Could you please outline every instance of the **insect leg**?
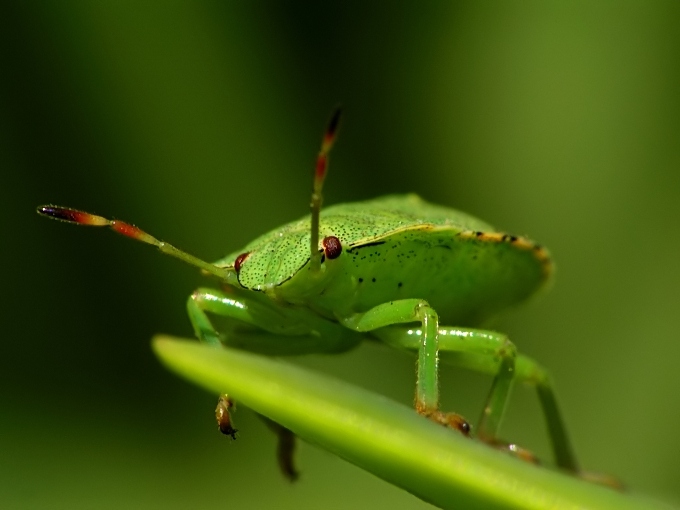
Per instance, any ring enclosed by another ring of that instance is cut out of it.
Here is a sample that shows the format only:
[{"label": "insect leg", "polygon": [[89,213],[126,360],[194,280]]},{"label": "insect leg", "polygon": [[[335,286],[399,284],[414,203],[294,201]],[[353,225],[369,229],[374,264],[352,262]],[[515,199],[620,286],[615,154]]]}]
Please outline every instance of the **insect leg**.
[{"label": "insect leg", "polygon": [[[498,430],[507,401],[512,380],[516,380],[535,386],[546,421],[557,466],[574,473],[579,473],[578,465],[558,407],[550,378],[546,370],[529,357],[517,354],[515,346],[505,335],[492,331],[464,328],[441,327],[439,331],[439,349],[440,357],[444,362],[494,376],[494,381],[478,427],[478,434],[481,439],[492,443],[496,441]],[[373,334],[385,342],[395,347],[410,350],[418,350],[420,342],[420,335],[418,331],[394,327],[377,330]]]},{"label": "insect leg", "polygon": [[368,332],[389,326],[402,323],[421,322],[421,327],[418,331],[418,342],[417,381],[415,402],[416,410],[421,414],[429,417],[434,420],[458,429],[462,432],[468,434],[469,428],[467,422],[458,415],[440,413],[439,408],[438,365],[438,316],[426,301],[417,299],[405,299],[381,304],[364,313],[355,314],[347,318],[341,320],[342,324],[351,329],[358,332]]},{"label": "insect leg", "polygon": [[[357,345],[361,339],[360,335],[354,335],[336,323],[323,318],[303,308],[283,307],[266,298],[260,299],[252,293],[245,295],[237,290],[226,292],[215,289],[198,288],[187,301],[188,314],[196,335],[201,340],[214,345],[224,344],[228,346],[268,355],[296,355],[314,353],[343,352]],[[227,327],[223,335],[219,334],[207,314],[225,318]]]},{"label": "insect leg", "polygon": [[206,314],[203,307],[198,304],[196,297],[200,295],[200,291],[196,291],[189,299],[187,302],[187,311],[196,336],[200,341],[217,347],[221,344],[220,340],[220,336],[213,326],[210,320]]},{"label": "insect leg", "polygon": [[294,462],[294,456],[296,445],[296,436],[292,431],[262,415],[259,415],[268,427],[273,432],[277,435],[278,439],[277,452],[277,457],[279,468],[282,473],[290,482],[294,482],[298,479],[299,475]]},{"label": "insect leg", "polygon": [[[291,355],[315,352],[338,352],[355,346],[361,339],[361,335],[354,335],[336,323],[324,319],[304,309],[284,308],[267,301],[244,295],[236,290],[227,292],[211,289],[199,289],[192,294],[187,303],[188,314],[196,335],[202,341],[215,346],[223,344],[250,351],[276,355]],[[277,456],[280,469],[287,479],[294,481],[298,475],[294,462],[295,436],[291,431],[262,417],[268,425],[278,436]],[[236,432],[230,413],[233,403],[228,397],[222,396],[217,404],[216,415],[221,432],[234,438]],[[226,318],[231,326],[225,335],[220,335],[208,317],[208,313]]]},{"label": "insect leg", "polygon": [[[262,415],[257,414],[278,437],[277,456],[279,467],[282,473],[289,481],[294,482],[298,477],[298,473],[295,467],[294,459],[294,455],[296,444],[296,437],[293,432],[279,424]],[[233,401],[227,394],[223,394],[219,398],[215,413],[219,429],[222,434],[229,436],[235,441],[238,430],[234,428],[231,416],[230,409],[234,407]]]}]

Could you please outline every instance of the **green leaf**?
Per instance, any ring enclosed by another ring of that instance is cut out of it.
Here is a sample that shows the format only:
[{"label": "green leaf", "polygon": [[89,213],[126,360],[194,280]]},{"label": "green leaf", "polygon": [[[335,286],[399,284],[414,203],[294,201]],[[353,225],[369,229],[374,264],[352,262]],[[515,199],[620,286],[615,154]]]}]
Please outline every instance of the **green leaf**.
[{"label": "green leaf", "polygon": [[533,509],[602,508],[607,509],[664,508],[659,503],[604,487],[521,461],[438,425],[416,414],[413,409],[336,379],[272,358],[226,348],[218,349],[191,341],[158,335],[153,342],[155,352],[168,367],[191,381],[217,394],[227,393],[238,402],[283,425],[305,440],[328,450],[383,479],[439,507],[449,509],[501,509],[512,508]]}]

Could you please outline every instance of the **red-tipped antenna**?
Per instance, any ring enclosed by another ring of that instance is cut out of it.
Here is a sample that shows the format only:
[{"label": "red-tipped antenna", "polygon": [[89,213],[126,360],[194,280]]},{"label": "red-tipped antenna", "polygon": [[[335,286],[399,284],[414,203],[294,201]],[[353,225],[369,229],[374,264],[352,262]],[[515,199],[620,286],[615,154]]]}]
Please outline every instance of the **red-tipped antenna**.
[{"label": "red-tipped antenna", "polygon": [[157,247],[160,251],[201,269],[222,279],[227,279],[229,271],[206,262],[196,257],[178,249],[167,243],[160,241],[133,225],[119,220],[112,220],[86,212],[57,206],[47,205],[36,208],[38,213],[49,218],[65,222],[89,226],[108,227],[121,234],[134,239]]},{"label": "red-tipped antenna", "polygon": [[322,190],[328,167],[328,155],[335,141],[342,111],[341,107],[337,107],[332,116],[325,132],[317,159],[310,207],[311,209],[311,266],[313,271],[319,271],[321,260],[321,254],[318,247],[319,237],[319,219],[322,202]]}]

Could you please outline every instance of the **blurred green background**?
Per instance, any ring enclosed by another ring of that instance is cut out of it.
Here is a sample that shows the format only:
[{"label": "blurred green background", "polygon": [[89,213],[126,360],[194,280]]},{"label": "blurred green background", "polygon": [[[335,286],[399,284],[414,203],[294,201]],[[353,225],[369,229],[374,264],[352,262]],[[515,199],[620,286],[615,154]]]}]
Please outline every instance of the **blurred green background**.
[{"label": "blurred green background", "polygon": [[[154,234],[211,261],[239,248],[253,237],[307,212],[313,164],[323,128],[334,105],[342,101],[347,112],[327,183],[326,204],[412,190],[432,201],[469,211],[509,232],[529,235],[552,249],[559,270],[551,293],[499,319],[494,327],[509,333],[522,350],[550,367],[577,451],[585,469],[618,475],[634,490],[680,503],[680,386],[677,367],[680,360],[680,173],[680,3],[670,0],[642,2],[436,2],[398,6],[390,2],[58,2],[4,3],[0,9],[0,37],[3,57],[0,104],[0,199],[2,230],[3,340],[0,346],[0,508],[428,508],[427,504],[308,444],[299,447],[300,481],[291,487],[276,471],[273,436],[249,410],[238,409],[239,440],[233,443],[218,435],[212,413],[216,398],[167,373],[152,355],[148,341],[155,332],[191,336],[184,300],[195,287],[208,283],[197,272],[144,246],[102,231],[75,228],[42,220],[33,211],[42,202],[68,205],[132,221]],[[414,389],[414,359],[370,344],[344,356],[308,358],[298,361],[409,403]],[[545,430],[533,391],[517,387],[503,433],[550,459]],[[478,375],[445,370],[442,389],[446,407],[477,418],[490,381]]]}]

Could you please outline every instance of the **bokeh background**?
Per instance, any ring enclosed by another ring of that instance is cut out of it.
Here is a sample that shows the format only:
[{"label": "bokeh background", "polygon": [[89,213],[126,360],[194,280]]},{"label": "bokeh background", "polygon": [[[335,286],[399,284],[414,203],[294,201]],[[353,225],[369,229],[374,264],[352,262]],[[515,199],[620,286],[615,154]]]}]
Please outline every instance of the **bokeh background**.
[{"label": "bokeh background", "polygon": [[[183,304],[193,288],[208,283],[195,271],[144,246],[105,232],[47,222],[33,212],[38,203],[64,204],[135,222],[150,232],[211,261],[239,248],[259,233],[306,214],[315,154],[332,106],[342,101],[346,114],[327,183],[326,204],[357,200],[395,192],[416,192],[429,200],[469,211],[510,232],[529,235],[552,249],[559,271],[552,292],[499,319],[495,328],[508,332],[524,352],[542,361],[552,372],[575,446],[585,469],[618,475],[634,490],[679,504],[680,430],[680,233],[680,4],[674,1],[436,2],[402,5],[390,2],[60,2],[4,3],[0,9],[1,74],[0,119],[2,338],[0,345],[0,508],[428,508],[427,504],[310,445],[299,446],[300,481],[291,487],[276,471],[273,436],[248,409],[238,409],[239,440],[233,443],[218,434],[212,416],[215,398],[165,371],[151,353],[149,339],[157,332],[191,336]],[[409,403],[414,389],[414,359],[375,344],[342,356],[305,358],[299,362]],[[533,391],[517,386],[503,433],[550,460],[545,429]],[[444,405],[475,418],[491,381],[484,376],[444,370]]]}]

